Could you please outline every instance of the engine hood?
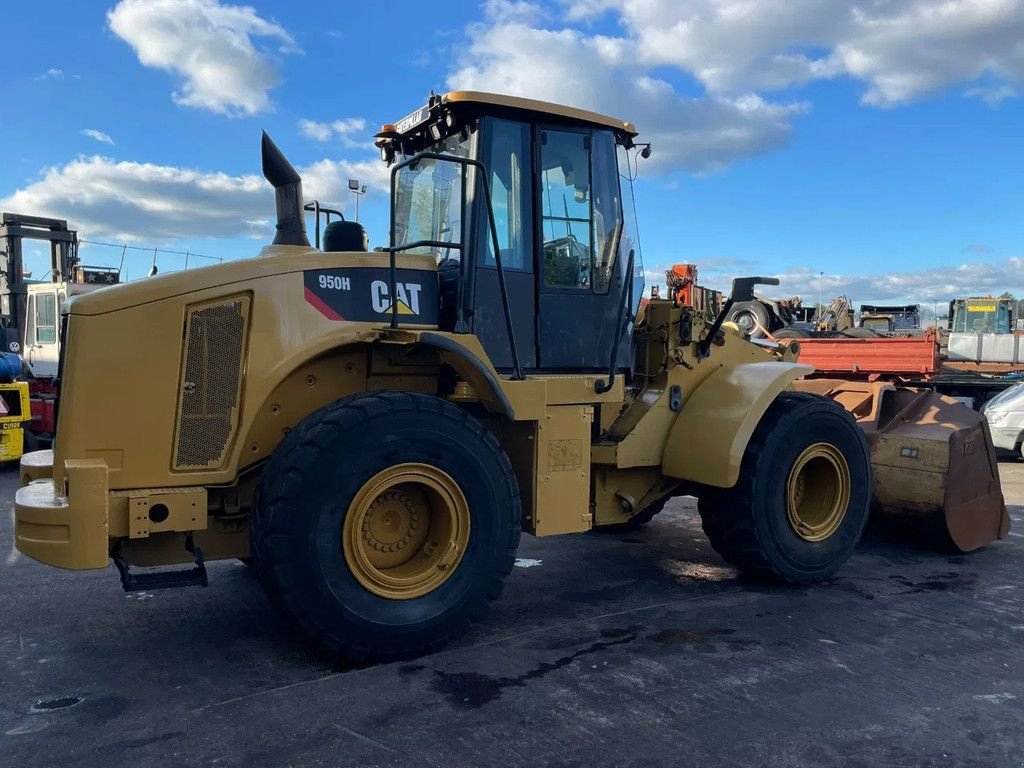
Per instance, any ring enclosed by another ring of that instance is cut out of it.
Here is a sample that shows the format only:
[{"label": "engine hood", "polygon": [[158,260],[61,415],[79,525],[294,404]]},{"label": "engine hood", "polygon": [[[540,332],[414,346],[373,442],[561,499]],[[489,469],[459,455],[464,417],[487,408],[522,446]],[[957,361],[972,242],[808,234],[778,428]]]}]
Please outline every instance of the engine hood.
[{"label": "engine hood", "polygon": [[[263,248],[257,257],[235,261],[147,278],[133,282],[103,288],[87,294],[71,297],[66,304],[66,311],[73,315],[95,316],[222,286],[226,286],[262,277],[299,272],[309,269],[324,268],[326,261],[339,266],[382,266],[389,261],[388,253],[379,252],[327,253],[311,247],[272,245]],[[434,258],[424,255],[400,254],[399,261],[401,266],[422,269],[435,269]]]}]

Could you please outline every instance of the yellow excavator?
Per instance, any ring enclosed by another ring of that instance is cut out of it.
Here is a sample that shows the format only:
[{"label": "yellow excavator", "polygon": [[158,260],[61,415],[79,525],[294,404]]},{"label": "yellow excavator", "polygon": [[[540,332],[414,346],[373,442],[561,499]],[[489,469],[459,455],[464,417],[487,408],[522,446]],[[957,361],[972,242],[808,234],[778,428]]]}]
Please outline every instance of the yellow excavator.
[{"label": "yellow excavator", "polygon": [[383,160],[392,169],[389,247],[368,252],[366,233],[357,222],[332,220],[311,248],[305,229],[300,176],[265,134],[262,146],[264,174],[276,191],[276,236],[258,257],[122,285],[71,298],[63,309],[57,434],[53,449],[24,455],[15,507],[17,549],[41,562],[68,569],[103,569],[113,560],[126,590],[207,584],[210,559],[246,558],[275,605],[311,638],[356,660],[404,657],[435,649],[484,614],[512,568],[521,532],[545,537],[649,520],[675,494],[697,495],[704,529],[716,550],[742,572],[793,582],[830,578],[853,553],[868,516],[874,490],[870,448],[863,429],[837,399],[795,390],[793,382],[811,370],[798,362],[795,346],[756,344],[724,320],[733,303],[748,301],[765,278],[737,278],[721,313],[708,323],[674,298],[650,300],[641,310],[642,266],[631,197],[637,161],[651,153],[630,122],[556,104],[475,92],[441,94],[376,136]]}]

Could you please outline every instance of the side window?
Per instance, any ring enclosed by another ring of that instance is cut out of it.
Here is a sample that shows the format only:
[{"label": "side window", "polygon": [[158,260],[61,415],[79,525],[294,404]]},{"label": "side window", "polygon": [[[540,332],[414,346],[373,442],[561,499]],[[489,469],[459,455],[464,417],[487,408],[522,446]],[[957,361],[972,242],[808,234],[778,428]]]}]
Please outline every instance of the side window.
[{"label": "side window", "polygon": [[593,158],[592,181],[594,261],[593,268],[593,287],[595,292],[606,293],[610,288],[618,250],[619,238],[622,231],[622,208],[620,196],[614,137],[610,133],[596,132],[592,135]]},{"label": "side window", "polygon": [[636,154],[631,158],[628,150],[620,146],[617,148],[619,184],[621,192],[623,223],[619,251],[622,258],[627,258],[630,250],[634,250],[633,301],[633,312],[638,311],[640,302],[644,292],[644,269],[639,237],[633,186],[636,166]]},{"label": "side window", "polygon": [[[532,244],[528,222],[531,199],[529,167],[530,147],[530,127],[526,124],[494,119],[489,123],[487,165],[491,171],[489,181],[498,242],[504,269],[531,271],[531,256]],[[485,266],[496,267],[492,238],[486,220],[481,225],[485,239]]]},{"label": "side window", "polygon": [[585,134],[555,131],[542,131],[540,178],[542,209],[544,282],[547,287],[586,288],[591,287],[592,248],[591,239],[592,219],[590,185],[589,136]]},{"label": "side window", "polygon": [[26,307],[26,318],[25,341],[26,347],[36,344],[35,329],[35,302],[36,294],[29,294]]},{"label": "side window", "polygon": [[36,295],[35,320],[35,339],[38,344],[51,344],[56,343],[56,295],[52,293],[42,293]]}]

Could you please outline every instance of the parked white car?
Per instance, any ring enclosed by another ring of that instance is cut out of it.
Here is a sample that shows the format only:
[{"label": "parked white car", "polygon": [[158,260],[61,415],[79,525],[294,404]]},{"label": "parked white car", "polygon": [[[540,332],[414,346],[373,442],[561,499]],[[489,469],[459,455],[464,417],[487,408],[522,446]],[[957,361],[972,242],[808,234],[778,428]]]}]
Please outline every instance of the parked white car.
[{"label": "parked white car", "polygon": [[1022,450],[1022,440],[1024,440],[1024,381],[1005,390],[987,402],[982,410],[988,421],[994,445],[998,449],[1014,452],[1024,457]]}]

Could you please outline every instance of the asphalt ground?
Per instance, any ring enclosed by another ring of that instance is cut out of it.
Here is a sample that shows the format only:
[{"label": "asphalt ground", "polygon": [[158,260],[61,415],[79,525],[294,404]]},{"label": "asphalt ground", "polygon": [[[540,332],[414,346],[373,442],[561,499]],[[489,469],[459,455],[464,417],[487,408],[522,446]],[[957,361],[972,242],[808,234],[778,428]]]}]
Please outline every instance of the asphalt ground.
[{"label": "asphalt ground", "polygon": [[[677,500],[640,533],[580,535],[539,541],[524,535],[519,562],[489,620],[442,652],[410,662],[353,669],[312,649],[278,618],[243,565],[229,562],[212,565],[210,587],[125,595],[114,570],[74,573],[43,567],[11,551],[11,508],[17,473],[5,470],[0,479],[0,767],[131,766],[626,766],[1024,766],[1024,511],[1011,507],[1015,528],[1008,539],[966,556],[944,554],[871,533],[836,579],[808,588],[744,582],[708,546],[689,500]],[[1024,462],[1002,464],[1007,501],[1024,504]]]}]

